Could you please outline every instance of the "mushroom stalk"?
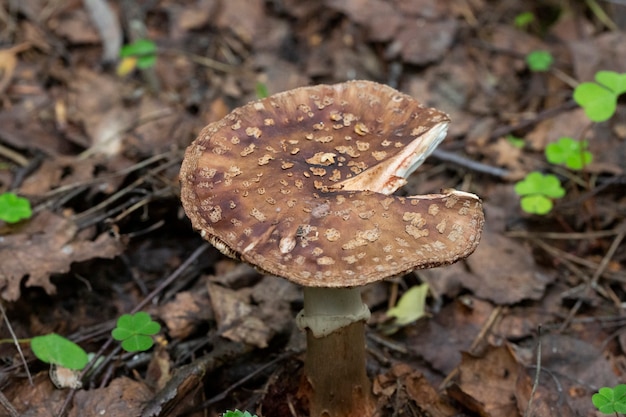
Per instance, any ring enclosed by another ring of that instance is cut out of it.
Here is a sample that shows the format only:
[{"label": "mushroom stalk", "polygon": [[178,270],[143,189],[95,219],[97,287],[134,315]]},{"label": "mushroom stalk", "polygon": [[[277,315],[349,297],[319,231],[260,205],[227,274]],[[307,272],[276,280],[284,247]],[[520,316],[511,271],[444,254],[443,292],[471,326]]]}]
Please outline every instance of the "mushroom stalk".
[{"label": "mushroom stalk", "polygon": [[298,326],[307,332],[307,350],[304,368],[305,376],[309,386],[309,405],[311,417],[368,417],[374,414],[375,406],[366,372],[365,337],[365,323],[370,315],[369,308],[362,302],[360,289],[314,288],[304,288],[304,308],[297,317]]}]

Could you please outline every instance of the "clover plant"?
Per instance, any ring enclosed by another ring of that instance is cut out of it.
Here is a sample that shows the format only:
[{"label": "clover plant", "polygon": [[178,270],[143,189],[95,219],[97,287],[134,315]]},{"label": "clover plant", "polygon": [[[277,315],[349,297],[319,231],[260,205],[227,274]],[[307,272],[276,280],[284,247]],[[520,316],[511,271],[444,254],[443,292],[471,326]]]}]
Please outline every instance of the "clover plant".
[{"label": "clover plant", "polygon": [[125,314],[119,317],[116,328],[112,332],[112,337],[116,340],[121,341],[122,348],[128,352],[144,351],[150,349],[154,343],[152,336],[156,334],[160,331],[160,326],[157,322],[153,321],[148,313],[140,311],[134,314]]},{"label": "clover plant", "polygon": [[549,70],[554,60],[553,56],[550,52],[541,50],[537,50],[529,53],[526,57],[526,62],[530,70],[534,72],[544,72]]},{"label": "clover plant", "polygon": [[152,67],[156,64],[157,54],[157,46],[153,41],[146,39],[140,39],[132,43],[124,45],[120,50],[120,56],[121,60],[117,68],[118,75],[123,76],[127,75],[136,68],[141,69],[146,69]]},{"label": "clover plant", "polygon": [[0,219],[8,223],[16,223],[21,220],[28,219],[32,216],[32,209],[30,203],[26,198],[20,197],[13,193],[9,192],[0,194]]},{"label": "clover plant", "polygon": [[523,210],[528,213],[535,214],[544,215],[550,212],[553,207],[553,199],[562,198],[565,194],[565,190],[563,189],[559,180],[554,174],[543,174],[534,170],[528,174],[523,180],[516,183],[514,189],[517,194],[521,197],[520,203]]},{"label": "clover plant", "polygon": [[591,163],[593,157],[591,153],[587,150],[588,146],[588,141],[585,140],[579,141],[569,137],[562,137],[556,142],[548,144],[545,149],[546,159],[553,164],[563,164],[573,170],[580,170],[590,163]]},{"label": "clover plant", "polygon": [[606,121],[614,115],[617,105],[618,98],[621,94],[626,92],[626,73],[619,74],[612,71],[598,71],[595,76],[595,82],[585,82],[578,85],[575,89],[573,95],[574,99],[584,110],[589,119],[595,122],[599,122]]},{"label": "clover plant", "polygon": [[597,409],[603,414],[626,413],[626,384],[619,384],[613,388],[605,387],[600,388],[598,393],[594,394],[592,397],[592,402]]}]

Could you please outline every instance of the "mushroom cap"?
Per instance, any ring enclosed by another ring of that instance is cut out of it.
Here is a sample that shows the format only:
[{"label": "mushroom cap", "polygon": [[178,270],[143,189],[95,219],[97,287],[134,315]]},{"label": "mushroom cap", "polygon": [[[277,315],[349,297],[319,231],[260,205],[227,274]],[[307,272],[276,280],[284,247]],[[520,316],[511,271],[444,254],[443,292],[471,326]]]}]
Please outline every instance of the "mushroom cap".
[{"label": "mushroom cap", "polygon": [[387,86],[368,81],[352,81],[340,84],[298,88],[250,103],[234,110],[222,120],[209,124],[187,149],[180,173],[182,204],[194,227],[222,253],[249,263],[266,272],[305,286],[322,287],[354,287],[395,276],[412,270],[450,264],[471,254],[478,244],[484,220],[481,202],[474,194],[450,190],[437,194],[407,197],[392,195],[445,137],[449,118],[444,112],[425,107],[411,97]]}]

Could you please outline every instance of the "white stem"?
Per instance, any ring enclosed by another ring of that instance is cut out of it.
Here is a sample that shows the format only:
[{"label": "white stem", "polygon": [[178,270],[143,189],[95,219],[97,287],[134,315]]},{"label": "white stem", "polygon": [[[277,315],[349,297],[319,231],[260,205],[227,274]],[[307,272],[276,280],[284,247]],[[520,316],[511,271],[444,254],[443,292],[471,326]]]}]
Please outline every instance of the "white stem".
[{"label": "white stem", "polygon": [[370,312],[368,308],[362,301],[360,288],[352,288],[348,289],[332,288],[304,287],[304,308],[298,315],[296,319],[298,326],[301,330],[310,329],[313,335],[318,338],[327,336],[332,333],[355,322],[368,320],[370,316]]}]

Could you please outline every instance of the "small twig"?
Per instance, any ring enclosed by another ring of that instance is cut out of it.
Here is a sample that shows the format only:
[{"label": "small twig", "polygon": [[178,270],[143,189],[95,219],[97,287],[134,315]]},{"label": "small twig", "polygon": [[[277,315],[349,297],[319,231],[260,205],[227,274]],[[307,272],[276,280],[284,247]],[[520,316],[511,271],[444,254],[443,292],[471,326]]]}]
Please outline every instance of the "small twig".
[{"label": "small twig", "polygon": [[[598,282],[601,277],[608,266],[610,261],[626,235],[626,220],[618,228],[619,232],[615,237],[610,247],[598,266],[592,278],[587,287],[596,290]],[[568,326],[570,322],[582,305],[582,298],[579,298],[568,314],[568,316],[561,326],[559,331],[564,331]]]},{"label": "small twig", "polygon": [[27,362],[20,345],[17,337],[7,316],[2,302],[0,300],[0,312],[6,325],[13,340],[19,355],[24,365],[25,370],[28,377],[29,382],[32,387],[34,384]]},{"label": "small twig", "polygon": [[20,415],[14,407],[2,392],[0,392],[0,404],[8,411],[11,416],[12,417],[20,417]]},{"label": "small twig", "polygon": [[[576,264],[592,269],[597,269],[599,265],[596,263],[587,259],[582,258],[547,244],[538,239],[529,239],[531,243],[535,244],[562,262],[565,260],[570,261]],[[626,283],[626,274],[619,272],[607,271],[603,271],[605,278],[619,282],[623,282]]]},{"label": "small twig", "polygon": [[16,164],[22,167],[26,167],[29,163],[28,159],[23,156],[19,153],[1,144],[0,145],[0,155],[12,161]]},{"label": "small twig", "polygon": [[534,395],[538,386],[541,372],[541,345],[542,347],[541,338],[541,324],[538,327],[537,353],[536,360],[536,371],[534,380],[532,388],[528,402],[527,407],[524,413],[524,417],[528,417],[532,416],[531,412],[533,401]]},{"label": "small twig", "polygon": [[501,178],[508,178],[510,175],[510,171],[502,168],[492,166],[476,161],[470,159],[457,154],[440,149],[435,149],[431,156],[445,162],[449,162],[477,172],[486,174]]}]

